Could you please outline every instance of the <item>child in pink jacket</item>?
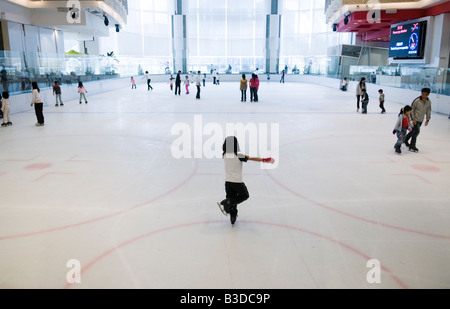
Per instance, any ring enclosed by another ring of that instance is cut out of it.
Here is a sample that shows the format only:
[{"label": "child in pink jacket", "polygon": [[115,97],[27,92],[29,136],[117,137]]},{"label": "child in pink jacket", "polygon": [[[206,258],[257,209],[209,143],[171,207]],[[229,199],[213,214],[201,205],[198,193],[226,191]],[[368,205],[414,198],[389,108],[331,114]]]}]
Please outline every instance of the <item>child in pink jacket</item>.
[{"label": "child in pink jacket", "polygon": [[84,99],[86,104],[88,103],[85,95],[87,92],[87,91],[84,87],[81,81],[80,80],[78,87],[78,92],[80,95],[79,104],[82,104],[82,99]]}]

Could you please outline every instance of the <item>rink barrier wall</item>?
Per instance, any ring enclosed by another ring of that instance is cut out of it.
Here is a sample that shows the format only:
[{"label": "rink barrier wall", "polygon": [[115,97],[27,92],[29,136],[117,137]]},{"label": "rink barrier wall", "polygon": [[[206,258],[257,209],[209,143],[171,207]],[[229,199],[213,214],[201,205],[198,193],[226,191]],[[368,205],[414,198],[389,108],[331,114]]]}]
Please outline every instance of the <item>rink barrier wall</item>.
[{"label": "rink barrier wall", "polygon": [[[421,95],[420,91],[394,87],[370,83],[366,83],[367,91],[371,103],[376,102],[377,106],[379,97],[378,90],[383,89],[386,101],[399,104],[399,111],[402,106],[411,105],[414,99]],[[339,89],[341,81],[337,79],[324,77],[325,76],[301,75],[288,75],[284,78],[286,82],[294,82],[315,84],[337,89]],[[431,93],[429,97],[432,103],[432,111],[439,114],[450,115],[450,96]],[[355,106],[356,104],[356,87],[359,82],[353,81],[349,81],[348,92],[355,94]]]},{"label": "rink barrier wall", "polygon": [[[114,79],[97,81],[83,82],[83,85],[87,91],[86,97],[89,103],[91,95],[96,95],[100,93],[105,93],[109,91],[117,90],[119,88],[124,88],[126,84],[131,88],[130,78],[120,78]],[[30,107],[32,95],[32,92],[10,95],[11,109],[11,114],[30,111],[34,111],[34,107]],[[61,91],[61,99],[65,105],[67,101],[78,100],[79,98],[78,87],[78,83],[74,83],[71,85],[60,85]],[[45,106],[54,106],[56,102],[56,98],[53,94],[53,88],[47,88],[45,89],[40,89],[40,96]],[[84,99],[82,103],[84,104]]]},{"label": "rink barrier wall", "polygon": [[[367,83],[367,90],[370,100],[378,105],[378,89],[383,89],[386,97],[386,101],[396,103],[400,105],[399,107],[410,104],[416,98],[420,95],[420,91],[393,87]],[[86,82],[83,83],[88,92],[86,95],[88,100],[90,96],[127,87],[131,88],[130,77],[125,77],[116,79]],[[302,75],[285,75],[285,82],[290,83],[294,82],[315,84],[339,90],[340,80],[323,76],[309,75]],[[31,92],[11,96],[11,114],[33,110],[30,106],[31,100]],[[441,114],[450,115],[450,96],[442,95],[431,93],[429,97],[432,102],[432,111]],[[78,84],[76,83],[70,85],[61,85],[62,95],[63,102],[78,100],[79,96],[77,88]],[[52,88],[47,89],[41,89],[41,97],[45,106],[54,106],[55,102],[55,98]],[[239,82],[242,74],[222,74],[220,77],[220,82]],[[170,75],[151,75],[151,83],[169,83]],[[357,81],[349,81],[348,92],[356,94]],[[136,82],[138,87],[146,87],[146,83],[142,76],[135,76]],[[271,74],[270,82],[279,83],[281,75]],[[259,74],[260,82],[267,82],[267,74]],[[206,84],[212,84],[213,79],[211,75],[207,74]],[[251,74],[245,74],[248,80],[251,78]],[[187,74],[182,74],[183,78]],[[174,73],[173,77],[177,77]]]}]

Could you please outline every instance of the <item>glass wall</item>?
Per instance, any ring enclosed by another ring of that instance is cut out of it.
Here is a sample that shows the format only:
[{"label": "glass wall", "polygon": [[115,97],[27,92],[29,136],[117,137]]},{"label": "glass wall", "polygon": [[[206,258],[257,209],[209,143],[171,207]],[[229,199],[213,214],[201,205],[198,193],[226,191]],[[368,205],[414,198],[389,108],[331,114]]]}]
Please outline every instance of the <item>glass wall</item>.
[{"label": "glass wall", "polygon": [[265,67],[266,22],[265,0],[242,0],[238,1],[228,0],[217,1],[203,0],[188,1],[187,18],[187,62],[189,71],[195,71],[210,72],[214,69],[221,73],[232,73],[251,72]]},{"label": "glass wall", "polygon": [[432,93],[447,95],[450,95],[450,69],[446,68],[437,68],[414,66],[406,66],[396,65],[394,66],[387,66],[383,67],[379,66],[350,66],[350,80],[359,81],[363,76],[369,82],[374,84],[394,87],[415,90],[419,91],[423,88],[430,88]]},{"label": "glass wall", "polygon": [[[201,0],[184,0],[182,13],[186,16],[186,59],[188,71],[210,72],[214,69],[223,74],[259,71],[264,72],[266,68],[267,40],[266,18],[270,11],[271,0],[223,0],[219,1]],[[110,38],[100,39],[110,50],[115,50],[121,63],[121,72],[125,72],[125,68],[133,68],[125,74],[137,74],[139,68],[143,68],[153,74],[165,74],[173,70],[172,25],[171,18],[174,13],[176,1],[144,0],[129,0],[128,5],[129,9],[128,24],[118,33],[110,32],[115,39],[112,44]],[[280,0],[278,13],[281,17],[279,71],[286,69],[287,74],[326,74],[328,63],[327,50],[328,46],[351,43],[352,34],[334,33],[326,23],[324,11],[325,1],[305,0]]]},{"label": "glass wall", "polygon": [[106,38],[100,38],[100,49],[103,54],[114,51],[117,56],[119,70],[121,75],[136,75],[146,71],[152,74],[164,74],[168,72],[172,66],[172,43],[171,36],[172,32],[171,17],[173,11],[171,5],[172,1],[150,0],[128,0],[128,13],[127,24],[118,33],[113,29],[110,30],[110,36]]},{"label": "glass wall", "polygon": [[[1,90],[8,84],[12,92],[29,90],[29,80],[37,80],[43,84],[56,79],[69,83],[77,79],[86,80],[124,76],[141,75],[148,71],[152,74],[173,74],[173,40],[172,17],[175,13],[176,1],[146,0],[128,0],[128,24],[117,33],[112,27],[109,37],[99,37],[99,53],[106,55],[114,52],[114,56],[57,55],[50,52],[36,53],[0,51],[0,68],[2,72]],[[450,79],[448,68],[429,68],[414,66],[384,66],[372,67],[356,66],[356,58],[346,57],[338,57],[327,53],[330,47],[346,44],[352,45],[353,34],[335,32],[326,24],[324,11],[325,1],[307,0],[279,0],[278,13],[281,19],[279,57],[279,71],[285,69],[288,74],[313,74],[337,77],[343,74],[339,70],[339,64],[348,68],[344,75],[353,80],[358,80],[363,76],[375,83],[418,90],[425,86],[430,87],[433,92],[449,94],[448,80]],[[266,70],[267,38],[267,15],[271,13],[271,0],[182,0],[183,8],[182,14],[186,15],[186,69],[194,72],[198,70],[209,73],[215,68],[222,74],[235,74],[252,72],[258,69],[262,73]],[[22,29],[21,25],[12,22],[9,31],[13,29]],[[45,34],[50,37],[52,32],[43,30],[41,37]],[[15,45],[20,45],[23,40],[13,40]],[[24,50],[19,46],[16,50]]]},{"label": "glass wall", "polygon": [[284,69],[289,74],[326,74],[328,69],[329,60],[327,55],[328,47],[343,44],[350,44],[352,39],[352,34],[333,32],[327,24],[324,12],[325,2],[312,0],[283,0],[281,11],[282,18],[281,35],[280,60],[280,71]]},{"label": "glass wall", "polygon": [[41,88],[50,87],[57,81],[61,84],[71,84],[80,81],[88,81],[104,79],[119,78],[118,72],[117,61],[115,58],[106,56],[68,55],[61,57],[57,54],[29,53],[22,52],[0,51],[1,84],[0,91],[7,91],[11,93],[17,93],[31,91],[31,82],[36,80]]}]

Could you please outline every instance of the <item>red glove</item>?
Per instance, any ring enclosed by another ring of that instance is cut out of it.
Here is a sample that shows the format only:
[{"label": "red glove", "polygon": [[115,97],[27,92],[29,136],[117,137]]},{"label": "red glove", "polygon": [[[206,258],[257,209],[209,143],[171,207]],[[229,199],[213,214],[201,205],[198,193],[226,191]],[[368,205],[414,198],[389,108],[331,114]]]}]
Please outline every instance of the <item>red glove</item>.
[{"label": "red glove", "polygon": [[275,161],[274,159],[269,157],[270,158],[263,158],[262,161],[264,163],[269,163],[273,164]]}]

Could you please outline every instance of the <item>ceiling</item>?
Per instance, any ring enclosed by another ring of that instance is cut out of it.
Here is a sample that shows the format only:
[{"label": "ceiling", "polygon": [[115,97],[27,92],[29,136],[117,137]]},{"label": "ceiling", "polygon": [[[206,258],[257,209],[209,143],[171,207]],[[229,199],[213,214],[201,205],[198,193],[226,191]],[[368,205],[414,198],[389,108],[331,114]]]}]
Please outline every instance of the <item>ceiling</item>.
[{"label": "ceiling", "polygon": [[349,12],[340,17],[341,19],[336,28],[336,32],[356,32],[358,36],[361,36],[363,41],[367,41],[390,42],[390,25],[413,19],[429,16],[434,16],[446,13],[450,13],[450,0],[442,3],[427,8],[419,9],[398,9],[382,10],[377,12],[371,11],[361,11]]}]

